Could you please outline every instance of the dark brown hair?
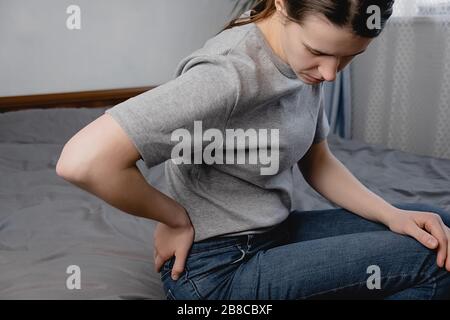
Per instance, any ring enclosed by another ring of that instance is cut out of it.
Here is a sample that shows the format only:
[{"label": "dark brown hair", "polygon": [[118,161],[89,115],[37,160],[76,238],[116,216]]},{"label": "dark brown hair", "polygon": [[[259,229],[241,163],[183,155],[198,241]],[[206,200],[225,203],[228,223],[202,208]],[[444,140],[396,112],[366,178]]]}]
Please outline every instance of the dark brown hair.
[{"label": "dark brown hair", "polygon": [[[301,24],[308,14],[322,14],[332,23],[338,27],[350,27],[354,34],[364,37],[373,38],[380,34],[390,16],[392,15],[392,11],[394,0],[283,0],[289,20]],[[243,25],[261,20],[269,17],[276,11],[275,0],[259,0],[251,10],[250,17],[239,18],[234,19],[224,27],[223,31],[230,28]],[[373,13],[368,13],[368,8],[373,5],[379,6],[381,13],[380,20],[381,24],[380,28],[371,29],[367,27],[367,21]]]}]

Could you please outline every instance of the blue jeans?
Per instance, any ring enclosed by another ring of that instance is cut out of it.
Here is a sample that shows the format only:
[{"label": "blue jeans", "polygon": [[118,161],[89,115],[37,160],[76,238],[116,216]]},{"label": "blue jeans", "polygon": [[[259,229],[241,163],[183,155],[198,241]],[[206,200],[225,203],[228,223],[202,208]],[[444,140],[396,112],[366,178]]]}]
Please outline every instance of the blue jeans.
[{"label": "blue jeans", "polygon": [[[174,257],[166,261],[160,272],[167,299],[223,299],[227,300],[246,299],[398,299],[450,299],[450,272],[438,267],[436,261],[436,251],[428,249],[414,238],[392,232],[384,225],[367,220],[344,209],[326,209],[328,210],[293,211],[286,220],[275,228],[263,234],[243,235],[231,237],[215,237],[194,243],[186,261],[185,270],[177,281],[172,280],[171,271],[174,261]],[[392,204],[401,209],[439,213],[445,224],[450,227],[450,214],[439,208],[424,204]]]}]

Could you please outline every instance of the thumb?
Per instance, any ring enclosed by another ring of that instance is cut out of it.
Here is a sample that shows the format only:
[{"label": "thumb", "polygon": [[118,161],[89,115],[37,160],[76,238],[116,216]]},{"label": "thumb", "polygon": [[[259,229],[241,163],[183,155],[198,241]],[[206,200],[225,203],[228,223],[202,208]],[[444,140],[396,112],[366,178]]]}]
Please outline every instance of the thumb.
[{"label": "thumb", "polygon": [[185,267],[186,253],[182,253],[178,252],[176,253],[175,254],[175,261],[172,270],[172,279],[177,281],[180,275],[184,270]]},{"label": "thumb", "polygon": [[438,240],[433,236],[416,225],[415,225],[411,228],[411,232],[409,232],[410,235],[425,246],[430,249],[435,249],[438,245]]}]

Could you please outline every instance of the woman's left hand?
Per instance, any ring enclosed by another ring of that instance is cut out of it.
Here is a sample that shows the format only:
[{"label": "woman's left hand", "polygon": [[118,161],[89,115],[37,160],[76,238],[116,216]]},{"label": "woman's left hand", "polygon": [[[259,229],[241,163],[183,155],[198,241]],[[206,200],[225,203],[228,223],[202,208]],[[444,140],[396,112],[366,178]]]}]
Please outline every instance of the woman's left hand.
[{"label": "woman's left hand", "polygon": [[437,249],[437,265],[440,267],[445,267],[447,271],[450,271],[450,230],[443,222],[440,216],[436,213],[421,211],[412,211],[395,208],[395,212],[389,216],[389,220],[387,224],[390,230],[397,233],[411,236],[430,249]]}]

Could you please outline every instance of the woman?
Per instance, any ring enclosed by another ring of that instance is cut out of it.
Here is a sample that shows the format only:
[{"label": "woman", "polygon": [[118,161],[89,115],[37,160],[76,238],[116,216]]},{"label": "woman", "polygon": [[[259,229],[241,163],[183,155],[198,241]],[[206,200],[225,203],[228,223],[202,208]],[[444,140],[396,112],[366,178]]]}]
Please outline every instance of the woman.
[{"label": "woman", "polygon": [[[337,72],[363,51],[379,33],[392,12],[392,1],[333,0],[267,0],[260,3],[238,21],[234,21],[201,48],[182,60],[172,81],[115,106],[74,136],[66,145],[57,164],[57,174],[126,212],[158,221],[154,234],[155,269],[160,272],[167,299],[282,299],[337,298],[435,299],[449,298],[450,292],[449,214],[438,208],[423,204],[389,204],[363,186],[330,152],[326,138],[330,129],[324,113],[320,82],[334,80]],[[299,212],[292,209],[293,168],[296,164],[312,188],[341,208]],[[135,164],[141,157],[149,168],[166,160],[165,167],[169,196],[148,185]],[[230,145],[229,129],[246,129],[248,141]],[[377,5],[380,23],[375,29],[371,23],[370,5]],[[193,146],[194,164],[189,149],[177,154],[179,138]],[[223,163],[225,152],[238,153],[238,161]],[[262,171],[268,165],[266,146],[274,156],[272,170]],[[245,163],[245,154],[254,155],[261,155],[259,163]],[[213,138],[219,148],[203,148]],[[206,130],[199,143],[199,125]],[[270,139],[263,134],[271,132]]]}]

